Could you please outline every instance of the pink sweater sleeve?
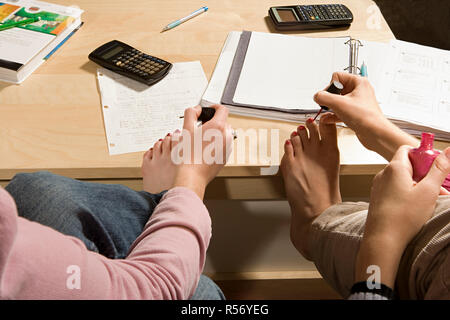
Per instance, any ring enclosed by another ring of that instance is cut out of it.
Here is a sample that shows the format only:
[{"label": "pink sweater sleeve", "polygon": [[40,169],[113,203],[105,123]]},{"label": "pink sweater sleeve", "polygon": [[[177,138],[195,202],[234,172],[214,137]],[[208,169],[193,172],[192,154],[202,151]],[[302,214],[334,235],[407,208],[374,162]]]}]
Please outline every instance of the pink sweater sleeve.
[{"label": "pink sweater sleeve", "polygon": [[204,266],[206,252],[211,234],[211,222],[207,209],[197,195],[189,189],[178,187],[167,192],[159,203],[140,236],[135,240],[126,259],[113,260],[88,250],[82,241],[76,238],[64,235],[50,228],[17,216],[17,210],[13,199],[4,189],[0,188],[0,298],[5,299],[187,299],[193,294]]}]

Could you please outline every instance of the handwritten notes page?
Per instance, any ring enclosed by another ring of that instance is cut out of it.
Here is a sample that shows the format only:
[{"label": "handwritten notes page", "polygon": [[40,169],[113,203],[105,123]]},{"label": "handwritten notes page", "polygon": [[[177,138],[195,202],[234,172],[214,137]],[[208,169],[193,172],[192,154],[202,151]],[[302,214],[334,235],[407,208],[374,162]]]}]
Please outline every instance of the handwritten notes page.
[{"label": "handwritten notes page", "polygon": [[148,150],[158,139],[162,138],[168,133],[182,128],[183,121],[180,117],[186,108],[198,105],[202,95],[207,85],[207,80],[202,67],[199,61],[175,63],[167,76],[162,80],[151,87],[128,78],[103,68],[98,69],[97,74],[101,97],[106,136],[110,155],[144,151]]}]

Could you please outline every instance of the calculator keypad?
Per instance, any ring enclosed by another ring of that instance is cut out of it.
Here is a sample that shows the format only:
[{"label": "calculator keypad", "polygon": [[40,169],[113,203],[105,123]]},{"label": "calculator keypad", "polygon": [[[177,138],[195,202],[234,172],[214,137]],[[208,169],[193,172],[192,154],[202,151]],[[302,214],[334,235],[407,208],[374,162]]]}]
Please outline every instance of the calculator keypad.
[{"label": "calculator keypad", "polygon": [[162,70],[169,64],[165,61],[143,53],[135,49],[130,49],[114,58],[112,61],[115,65],[121,68],[125,71],[133,73],[141,77],[150,77],[156,74]]},{"label": "calculator keypad", "polygon": [[344,20],[349,18],[349,15],[347,11],[344,6],[337,4],[332,4],[330,5],[307,5],[297,6],[298,11],[303,21],[314,21],[335,20]]}]

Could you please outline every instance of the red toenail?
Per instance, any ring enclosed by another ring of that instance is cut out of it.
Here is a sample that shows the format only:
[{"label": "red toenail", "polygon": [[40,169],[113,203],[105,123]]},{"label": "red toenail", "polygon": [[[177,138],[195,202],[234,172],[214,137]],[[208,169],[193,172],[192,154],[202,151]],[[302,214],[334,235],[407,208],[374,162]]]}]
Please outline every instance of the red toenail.
[{"label": "red toenail", "polygon": [[169,133],[165,136],[171,136],[171,133]]},{"label": "red toenail", "polygon": [[290,140],[286,140],[285,143],[285,144],[289,145],[287,144],[290,144]]},{"label": "red toenail", "polygon": [[298,127],[298,130],[304,130],[305,128],[305,126],[301,125]]},{"label": "red toenail", "polygon": [[297,136],[299,134],[295,131],[293,132],[292,133],[293,136]]},{"label": "red toenail", "polygon": [[159,139],[158,141],[163,141],[163,139]]},{"label": "red toenail", "polygon": [[311,123],[315,120],[312,118],[308,118],[307,121],[309,123]]}]

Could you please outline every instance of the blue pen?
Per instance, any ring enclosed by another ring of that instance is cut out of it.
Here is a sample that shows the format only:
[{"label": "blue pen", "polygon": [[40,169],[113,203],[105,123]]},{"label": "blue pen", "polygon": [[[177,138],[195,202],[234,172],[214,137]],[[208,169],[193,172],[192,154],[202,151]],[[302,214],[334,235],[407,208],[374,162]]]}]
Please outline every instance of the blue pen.
[{"label": "blue pen", "polygon": [[367,67],[365,63],[363,62],[360,69],[360,75],[364,77],[367,77],[368,75],[367,71]]},{"label": "blue pen", "polygon": [[208,10],[208,7],[205,6],[193,12],[187,16],[171,23],[164,27],[161,33],[165,31],[169,30],[194,17]]}]

